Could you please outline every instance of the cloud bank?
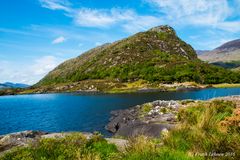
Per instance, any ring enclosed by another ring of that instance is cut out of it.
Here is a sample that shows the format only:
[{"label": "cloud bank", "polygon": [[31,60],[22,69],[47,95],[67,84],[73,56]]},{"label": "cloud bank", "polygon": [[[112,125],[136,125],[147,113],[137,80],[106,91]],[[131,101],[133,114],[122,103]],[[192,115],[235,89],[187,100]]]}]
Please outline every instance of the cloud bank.
[{"label": "cloud bank", "polygon": [[150,15],[140,15],[132,9],[123,9],[117,8],[105,9],[77,8],[73,8],[71,3],[66,0],[40,0],[41,6],[53,10],[61,10],[65,12],[67,16],[72,17],[75,24],[79,26],[87,27],[104,28],[108,28],[116,24],[122,27],[125,31],[130,32],[135,32],[146,29],[150,27],[155,26],[161,24],[169,24],[175,26],[206,26],[230,32],[236,32],[240,31],[240,20],[229,20],[233,15],[239,14],[239,10],[235,9],[240,7],[239,0],[234,0],[232,1],[236,8],[229,6],[230,1],[226,0],[176,0],[143,0],[143,2],[152,6],[159,14],[154,16]]},{"label": "cloud bank", "polygon": [[79,8],[72,8],[70,2],[66,0],[40,0],[42,7],[47,8],[53,10],[60,10],[64,11],[66,16],[68,16],[72,18],[74,23],[78,26],[84,27],[101,28],[109,28],[117,25],[118,26],[122,27],[126,32],[134,33],[139,31],[140,30],[145,30],[153,26],[159,25],[162,23],[161,19],[154,16],[148,15],[140,15],[132,9],[110,8],[112,9],[95,9],[83,7]]},{"label": "cloud bank", "polygon": [[5,77],[8,77],[8,81],[18,83],[34,84],[37,82],[43,77],[51,70],[55,68],[56,66],[62,62],[62,60],[54,56],[44,56],[42,57],[36,58],[32,63],[25,65],[27,64],[22,64],[21,67],[22,65],[21,69],[17,68],[17,65],[13,62],[1,60],[0,61],[1,66],[0,67],[0,82],[5,82]]},{"label": "cloud bank", "polygon": [[[171,0],[146,0],[146,2],[157,8],[159,12],[163,14],[165,18],[165,21],[171,24],[173,24],[183,26],[191,25],[196,26],[206,26],[223,30],[231,32],[236,32],[240,31],[240,20],[229,20],[232,16],[237,15],[239,11],[235,10],[235,8],[230,7],[229,2],[231,1],[225,0]],[[240,0],[238,0],[232,0],[236,2]]]}]

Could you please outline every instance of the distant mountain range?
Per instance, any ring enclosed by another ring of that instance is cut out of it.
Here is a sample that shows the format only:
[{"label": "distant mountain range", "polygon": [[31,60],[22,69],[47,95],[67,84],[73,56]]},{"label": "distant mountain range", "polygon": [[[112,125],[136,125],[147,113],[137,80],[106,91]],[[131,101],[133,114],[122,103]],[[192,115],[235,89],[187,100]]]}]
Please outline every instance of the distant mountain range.
[{"label": "distant mountain range", "polygon": [[222,45],[211,51],[197,51],[198,55],[198,56],[201,60],[206,61],[212,64],[213,64],[226,68],[232,68],[232,69],[240,67],[240,39],[235,39],[237,40],[230,41]]},{"label": "distant mountain range", "polygon": [[26,88],[30,86],[30,85],[19,83],[6,82],[4,83],[0,83],[0,89],[15,88]]},{"label": "distant mountain range", "polygon": [[211,51],[209,50],[196,50],[196,52],[198,56],[206,53],[207,52]]}]

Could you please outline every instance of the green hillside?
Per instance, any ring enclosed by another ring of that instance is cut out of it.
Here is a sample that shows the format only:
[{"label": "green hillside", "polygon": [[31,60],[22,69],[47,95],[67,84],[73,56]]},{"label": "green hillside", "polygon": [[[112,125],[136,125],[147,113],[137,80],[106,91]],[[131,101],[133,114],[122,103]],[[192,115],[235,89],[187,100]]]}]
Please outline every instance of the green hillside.
[{"label": "green hillside", "polygon": [[229,70],[207,64],[198,59],[194,50],[191,46],[180,39],[176,34],[173,28],[166,26],[160,26],[151,29],[145,32],[141,32],[122,40],[95,48],[83,54],[76,58],[67,61],[61,64],[40,81],[36,86],[55,85],[55,84],[76,82],[84,80],[100,79],[113,80],[121,82],[125,82],[141,80],[145,80],[151,82],[160,82],[167,83],[192,81],[204,84],[227,83],[235,83],[240,82],[240,74],[234,73]]}]

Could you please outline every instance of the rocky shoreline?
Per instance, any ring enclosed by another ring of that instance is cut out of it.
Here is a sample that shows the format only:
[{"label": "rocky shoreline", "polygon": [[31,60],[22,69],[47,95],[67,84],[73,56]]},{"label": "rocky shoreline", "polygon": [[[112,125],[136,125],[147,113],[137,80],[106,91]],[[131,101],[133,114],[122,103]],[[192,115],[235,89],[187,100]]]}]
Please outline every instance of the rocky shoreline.
[{"label": "rocky shoreline", "polygon": [[[133,84],[138,82],[128,83],[116,83],[108,82],[110,84],[104,84],[107,82],[102,81],[97,81],[93,86],[90,82],[90,84],[88,84],[81,86],[83,82],[77,82],[72,84],[68,84],[60,86],[54,86],[36,87],[32,87],[25,89],[10,89],[0,90],[0,96],[11,95],[17,95],[38,94],[55,94],[59,93],[88,94],[107,94],[128,93],[133,93],[154,92],[159,92],[180,91],[178,92],[190,91],[199,90],[209,88],[226,88],[239,87],[240,85],[240,84],[218,84],[212,85],[210,84],[206,85],[202,85],[191,82],[180,83],[166,84],[158,83],[160,84],[150,84],[144,83],[139,86],[135,84]],[[128,87],[129,84],[132,87]],[[101,88],[104,87],[105,89]]]},{"label": "rocky shoreline", "polygon": [[[186,107],[188,103],[196,103],[200,100],[192,100],[172,101],[174,100],[168,101],[157,100],[152,102],[151,102],[140,105],[135,106],[128,109],[112,111],[111,113],[111,117],[108,124],[104,128],[113,133],[114,133],[114,136],[127,137],[133,137],[137,135],[143,135],[151,137],[160,137],[163,131],[166,132],[171,129],[175,127],[178,122],[178,118],[177,116],[178,112],[181,107]],[[218,99],[218,100],[233,101],[240,107],[240,96],[230,96],[226,97],[215,98],[207,101],[215,100]]]},{"label": "rocky shoreline", "polygon": [[37,94],[59,93],[68,93],[89,94],[102,94],[107,93],[111,94],[116,93],[132,93],[153,92],[157,92],[178,91],[189,91],[203,89],[211,87],[211,85],[202,85],[191,82],[180,83],[166,84],[158,83],[154,84],[148,83],[144,81],[130,82],[123,83],[112,81],[95,80],[89,81],[84,81],[78,82],[71,84],[66,84],[55,86],[50,86],[32,87],[25,89],[10,89],[0,90],[0,96],[8,95]]}]

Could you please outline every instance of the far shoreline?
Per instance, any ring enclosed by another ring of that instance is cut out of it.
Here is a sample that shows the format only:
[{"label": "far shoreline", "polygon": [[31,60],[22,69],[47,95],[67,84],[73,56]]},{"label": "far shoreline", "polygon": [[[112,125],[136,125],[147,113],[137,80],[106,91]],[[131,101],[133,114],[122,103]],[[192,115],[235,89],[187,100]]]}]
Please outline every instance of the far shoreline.
[{"label": "far shoreline", "polygon": [[[36,88],[33,90],[29,88],[25,89],[10,89],[0,90],[0,96],[6,96],[25,95],[46,94],[75,94],[86,95],[90,95],[107,94],[105,95],[112,94],[121,94],[142,93],[147,93],[168,92],[185,92],[197,90],[202,90],[210,88],[214,89],[223,88],[240,88],[240,83],[234,84],[225,83],[217,84],[207,84],[201,85],[203,84],[197,84],[193,82],[187,82],[183,83],[165,84],[160,84],[164,87],[167,86],[167,88],[159,88],[161,87],[155,88],[148,88],[144,87],[140,88],[129,88],[125,89],[119,88],[111,90],[102,91],[93,89],[94,90],[85,90],[57,91],[46,91],[48,90],[43,91],[39,91],[39,88]],[[190,85],[193,83],[195,85]],[[176,88],[176,84],[178,85]]]}]

